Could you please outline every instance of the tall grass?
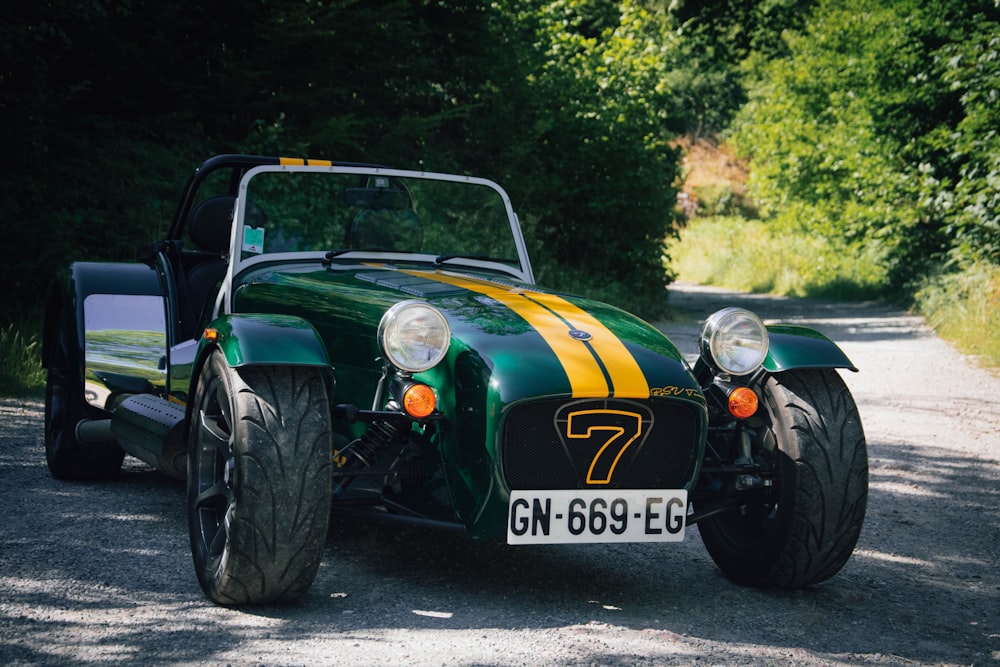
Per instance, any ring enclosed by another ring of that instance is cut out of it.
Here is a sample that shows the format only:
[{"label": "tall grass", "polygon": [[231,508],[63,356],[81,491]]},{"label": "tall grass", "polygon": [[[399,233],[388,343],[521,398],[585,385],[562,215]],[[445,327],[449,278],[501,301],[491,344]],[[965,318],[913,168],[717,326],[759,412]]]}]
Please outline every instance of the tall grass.
[{"label": "tall grass", "polygon": [[[885,275],[879,256],[870,250],[774,230],[763,222],[736,217],[693,218],[681,233],[681,241],[672,248],[672,267],[682,281],[720,286],[744,291],[843,301],[889,297],[884,291]],[[892,295],[898,300],[908,300],[938,334],[962,352],[975,356],[985,366],[1000,370],[1000,267],[982,264],[928,278],[913,294]]]},{"label": "tall grass", "polygon": [[29,315],[0,329],[0,396],[38,396],[44,394],[45,372],[41,363],[40,317],[36,315]]},{"label": "tall grass", "polygon": [[850,300],[876,298],[881,295],[885,274],[878,256],[871,251],[800,234],[777,231],[760,221],[733,216],[694,218],[681,232],[681,242],[672,247],[672,268],[677,272],[679,280],[720,286],[744,291],[833,300]]},{"label": "tall grass", "polygon": [[942,338],[950,341],[962,352],[975,356],[985,365],[1000,370],[1000,267],[986,264],[977,264],[957,273],[945,274],[928,278],[915,295],[915,307]]}]

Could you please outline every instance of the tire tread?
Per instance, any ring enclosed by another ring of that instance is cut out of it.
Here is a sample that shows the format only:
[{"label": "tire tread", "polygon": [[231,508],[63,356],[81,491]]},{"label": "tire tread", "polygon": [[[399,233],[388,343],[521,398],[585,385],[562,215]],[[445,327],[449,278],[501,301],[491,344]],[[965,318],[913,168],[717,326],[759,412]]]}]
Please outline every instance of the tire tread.
[{"label": "tire tread", "polygon": [[284,603],[301,597],[309,588],[318,569],[325,546],[331,499],[331,428],[325,381],[319,369],[299,367],[249,367],[233,370],[216,361],[216,372],[228,372],[235,407],[234,442],[236,481],[233,488],[235,508],[222,571],[214,574],[198,561],[198,549],[194,549],[199,576],[208,595],[218,603],[234,605]]},{"label": "tire tread", "polygon": [[712,517],[697,525],[710,555],[725,574],[736,582],[768,588],[796,588],[817,584],[835,575],[848,561],[858,541],[866,513],[868,489],[867,446],[856,404],[838,372],[832,369],[802,369],[772,375],[764,385],[764,400],[778,448],[777,514],[767,520],[751,513],[747,518],[733,513]]}]

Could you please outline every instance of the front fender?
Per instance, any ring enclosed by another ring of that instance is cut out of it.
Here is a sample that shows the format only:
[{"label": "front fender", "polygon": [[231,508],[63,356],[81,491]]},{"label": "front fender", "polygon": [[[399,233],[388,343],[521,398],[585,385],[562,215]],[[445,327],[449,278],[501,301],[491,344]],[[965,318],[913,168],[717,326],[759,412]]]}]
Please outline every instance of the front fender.
[{"label": "front fender", "polygon": [[228,365],[234,368],[251,365],[285,365],[322,367],[329,369],[331,365],[325,344],[316,330],[309,322],[299,317],[270,314],[232,314],[218,318],[210,324],[200,342],[198,358],[203,359],[211,347],[221,349]]},{"label": "front fender", "polygon": [[857,368],[834,342],[819,332],[807,327],[792,325],[771,325],[767,326],[769,337],[769,351],[762,365],[764,369],[771,373],[804,368],[844,368],[857,372]]}]

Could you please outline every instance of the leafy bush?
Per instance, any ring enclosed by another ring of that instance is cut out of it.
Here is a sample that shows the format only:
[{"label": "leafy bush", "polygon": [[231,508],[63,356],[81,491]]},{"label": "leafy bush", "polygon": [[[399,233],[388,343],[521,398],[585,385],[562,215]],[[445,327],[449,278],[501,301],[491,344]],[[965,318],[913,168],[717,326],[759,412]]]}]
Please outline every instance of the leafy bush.
[{"label": "leafy bush", "polygon": [[517,112],[527,115],[514,136],[501,137],[521,149],[502,177],[522,217],[539,283],[562,290],[599,296],[650,318],[665,312],[665,288],[671,278],[662,265],[668,242],[673,239],[680,152],[669,143],[680,123],[676,116],[678,107],[667,79],[678,56],[677,37],[666,14],[647,11],[641,2],[595,2],[591,0],[559,0],[541,3],[534,18],[534,36],[520,60],[534,65],[524,74],[531,103]]},{"label": "leafy bush", "polygon": [[751,194],[763,213],[784,228],[870,246],[884,262],[890,285],[903,289],[955,251],[967,258],[985,257],[997,261],[999,204],[988,175],[998,182],[996,84],[1000,76],[997,11],[993,2],[955,2],[951,0],[860,0],[847,6],[837,0],[822,0],[799,32],[786,32],[787,57],[752,57],[749,102],[738,115],[734,137],[741,150],[752,158]]},{"label": "leafy bush", "polygon": [[693,187],[692,192],[697,203],[697,215],[710,217],[738,215],[745,213],[750,213],[750,209],[747,205],[743,197],[730,186],[721,184],[712,184]]}]

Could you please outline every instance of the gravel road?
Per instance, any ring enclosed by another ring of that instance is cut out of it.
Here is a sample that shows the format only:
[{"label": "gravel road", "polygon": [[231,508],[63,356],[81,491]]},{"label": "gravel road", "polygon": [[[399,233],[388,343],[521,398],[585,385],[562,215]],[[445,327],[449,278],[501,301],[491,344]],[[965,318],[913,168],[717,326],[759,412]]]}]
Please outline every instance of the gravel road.
[{"label": "gravel road", "polygon": [[919,319],[880,304],[828,304],[741,294],[681,284],[672,288],[671,303],[687,315],[684,321],[662,325],[686,353],[693,352],[698,320],[722,305],[746,305],[770,320],[797,322],[818,328],[840,344],[862,372],[843,372],[860,408],[870,447],[871,487],[868,517],[855,555],[838,576],[817,587],[790,593],[738,588],[719,575],[693,528],[684,544],[669,546],[640,545],[515,547],[471,544],[460,536],[334,520],[322,568],[307,597],[291,606],[235,610],[213,606],[201,595],[190,561],[183,487],[129,458],[122,479],[108,483],[64,483],[51,479],[44,462],[41,402],[0,399],[0,664],[7,665],[672,665],[676,664],[859,665],[1000,665],[1000,378],[975,366],[931,334]]}]

